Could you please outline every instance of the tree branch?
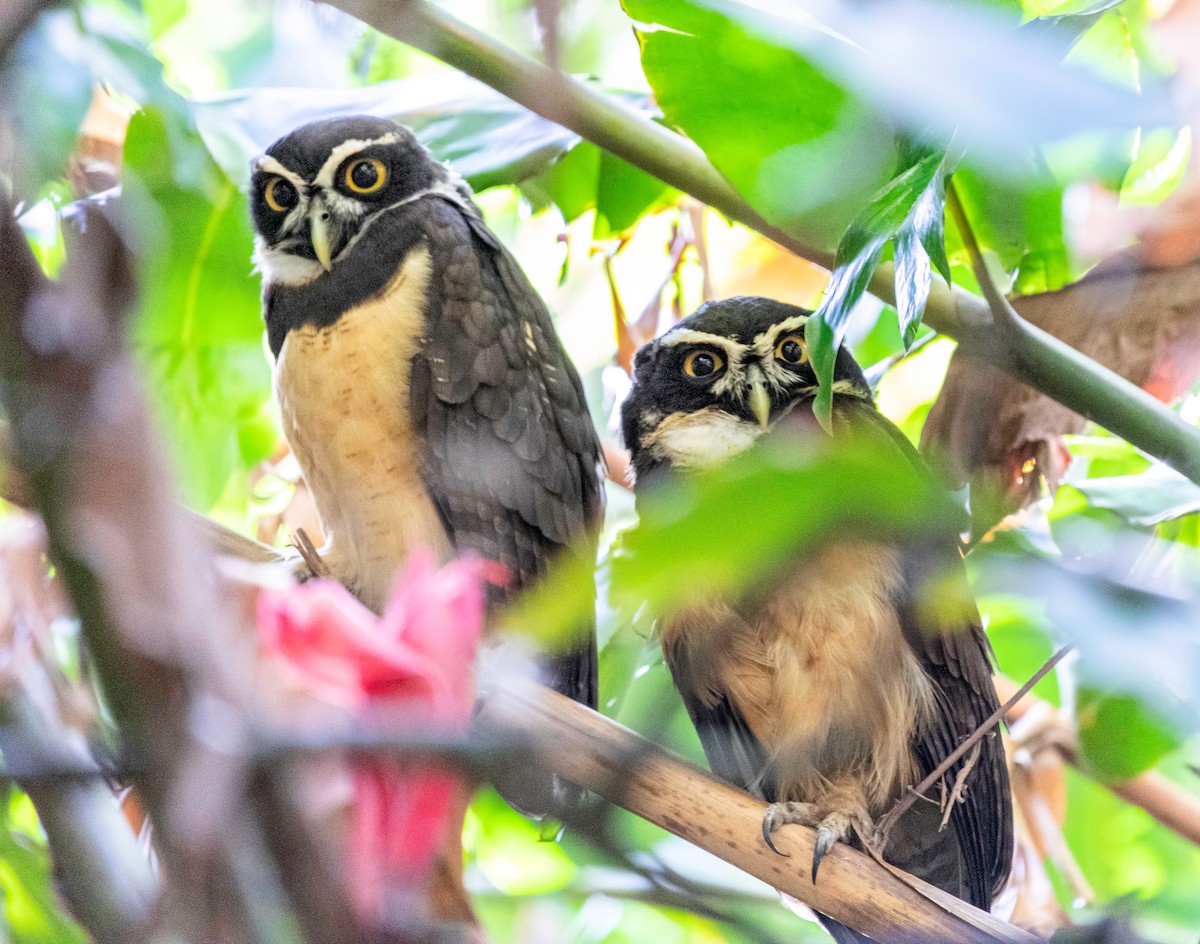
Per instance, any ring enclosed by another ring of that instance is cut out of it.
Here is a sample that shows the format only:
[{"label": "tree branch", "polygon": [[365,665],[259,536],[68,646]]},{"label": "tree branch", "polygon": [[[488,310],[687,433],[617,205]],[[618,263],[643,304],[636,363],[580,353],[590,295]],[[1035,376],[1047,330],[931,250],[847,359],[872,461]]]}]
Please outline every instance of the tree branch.
[{"label": "tree branch", "polygon": [[910,944],[914,941],[941,941],[965,944],[1034,944],[1038,939],[907,875],[903,879],[864,854],[840,844],[823,861],[819,883],[814,886],[807,871],[794,863],[811,861],[816,831],[802,826],[785,826],[775,839],[791,857],[776,856],[760,839],[764,804],[678,759],[616,723],[546,688],[528,687],[496,689],[485,697],[478,723],[488,729],[538,732],[540,742],[554,747],[543,752],[542,762],[551,770],[729,862],[817,910],[868,935],[881,944]]},{"label": "tree branch", "polygon": [[[325,0],[375,28],[452,65],[549,120],[559,123],[599,146],[773,240],[794,253],[827,268],[833,265],[833,254],[807,242],[803,234],[782,231],[770,224],[727,182],[693,143],[617,102],[502,45],[424,0]],[[995,322],[986,301],[935,278],[924,317],[932,328],[957,339],[973,353],[1163,461],[1200,484],[1200,431],[1181,421],[1172,411],[1132,384],[1044,332],[1024,322],[1018,331]],[[871,280],[871,290],[884,301],[895,304],[894,269],[890,263],[880,266]]]},{"label": "tree branch", "polygon": [[[1147,771],[1129,780],[1116,782],[1097,781],[1119,798],[1144,810],[1162,825],[1195,844],[1200,845],[1200,798],[1156,771]],[[1096,776],[1081,763],[1071,726],[1053,706],[1041,699],[1028,696],[1013,706],[1008,715],[1014,724],[1034,710],[1044,715],[1039,724],[1060,730],[1062,734],[1048,743],[1064,760],[1090,779]],[[1016,683],[1003,676],[996,676],[995,683],[1002,698],[1017,690]]]},{"label": "tree branch", "polygon": [[[62,778],[24,777],[18,774],[14,777],[33,802],[55,861],[65,866],[59,870],[59,887],[72,908],[100,944],[127,944],[144,939],[158,885],[147,861],[120,812],[108,785],[94,775]],[[64,741],[20,691],[11,693],[0,705],[0,715],[6,724],[2,741],[4,757],[27,761],[53,752],[53,757],[36,766],[67,768],[75,764],[81,773],[97,768]]]}]

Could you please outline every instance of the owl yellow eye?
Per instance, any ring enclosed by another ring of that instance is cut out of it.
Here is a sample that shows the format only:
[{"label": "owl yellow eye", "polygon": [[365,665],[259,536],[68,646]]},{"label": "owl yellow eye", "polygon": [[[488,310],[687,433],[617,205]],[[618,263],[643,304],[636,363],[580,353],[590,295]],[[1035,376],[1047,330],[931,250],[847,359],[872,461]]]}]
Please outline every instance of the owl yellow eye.
[{"label": "owl yellow eye", "polygon": [[775,351],[776,359],[790,365],[800,365],[808,362],[808,354],[806,342],[801,335],[793,334],[785,337],[778,342]]},{"label": "owl yellow eye", "polygon": [[696,350],[688,354],[684,360],[683,369],[688,376],[699,379],[711,378],[718,374],[725,366],[722,357],[714,351],[706,350]]},{"label": "owl yellow eye", "polygon": [[295,187],[288,181],[281,177],[274,177],[268,182],[264,192],[264,199],[270,209],[276,212],[282,213],[286,212],[295,206],[298,200],[298,194]]},{"label": "owl yellow eye", "polygon": [[379,190],[387,180],[387,168],[381,161],[371,158],[363,158],[351,162],[347,165],[344,175],[344,180],[347,187],[355,193],[368,194]]}]

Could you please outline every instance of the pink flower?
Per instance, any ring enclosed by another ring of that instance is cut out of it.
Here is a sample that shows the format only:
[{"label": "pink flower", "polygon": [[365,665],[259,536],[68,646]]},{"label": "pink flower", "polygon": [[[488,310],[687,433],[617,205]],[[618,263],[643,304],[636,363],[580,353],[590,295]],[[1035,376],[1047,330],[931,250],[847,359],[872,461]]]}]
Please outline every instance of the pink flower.
[{"label": "pink flower", "polygon": [[[258,620],[263,648],[297,682],[315,696],[356,713],[393,716],[426,732],[460,732],[468,725],[474,701],[473,662],[485,612],[481,562],[474,559],[462,559],[439,569],[429,554],[414,554],[398,577],[382,617],[377,617],[337,582],[323,580],[261,593],[258,606]],[[448,829],[459,826],[449,821],[462,787],[456,772],[427,764],[420,767],[385,760],[364,760],[353,762],[354,804],[347,863],[352,895],[364,914],[376,917],[388,891],[419,887]]]}]

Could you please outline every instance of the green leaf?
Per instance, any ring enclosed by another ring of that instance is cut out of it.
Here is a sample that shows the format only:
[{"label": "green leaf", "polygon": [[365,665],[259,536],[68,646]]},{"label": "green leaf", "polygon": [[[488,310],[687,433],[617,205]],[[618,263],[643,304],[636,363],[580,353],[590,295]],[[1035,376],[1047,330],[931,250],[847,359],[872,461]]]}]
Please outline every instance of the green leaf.
[{"label": "green leaf", "polygon": [[90,939],[74,920],[64,913],[54,888],[50,858],[32,805],[25,793],[12,789],[0,796],[0,891],[7,928],[13,944],[85,944]]},{"label": "green leaf", "polygon": [[815,15],[801,5],[782,3],[740,3],[733,0],[691,0],[696,4],[728,16],[753,36],[802,55],[885,112],[903,129],[914,130],[931,124],[955,128],[978,158],[1001,170],[1031,147],[1097,131],[1130,131],[1140,126],[1174,125],[1178,119],[1163,83],[1148,83],[1137,91],[1104,81],[1093,72],[1064,64],[1057,49],[1050,49],[1010,26],[1010,18],[970,5],[930,2],[895,4],[826,4]]},{"label": "green leaf", "polygon": [[800,232],[819,246],[832,247],[858,211],[886,180],[895,156],[893,129],[875,109],[857,98],[803,55],[747,31],[734,17],[685,0],[624,0],[624,7],[637,26],[643,68],[668,123],[692,137],[722,174],[774,225]]},{"label": "green leaf", "polygon": [[[995,257],[1005,270],[1018,272],[1016,288],[1022,293],[1058,289],[1072,279],[1064,233],[1062,206],[1064,189],[1042,160],[1031,157],[1004,176],[992,173],[966,159],[956,170],[954,176],[955,187],[981,247]],[[946,233],[946,246],[949,257],[962,273],[961,281],[970,274],[969,256],[960,234],[954,226]]]},{"label": "green leaf", "polygon": [[593,234],[597,240],[627,231],[647,213],[676,199],[677,192],[659,180],[588,142],[581,142],[537,177],[523,183],[520,188],[536,205],[551,202],[558,207],[565,221],[571,222],[592,208],[597,210]]},{"label": "green leaf", "polygon": [[[893,442],[862,441],[839,434],[835,440],[821,435],[799,441],[770,439],[716,469],[678,478],[649,495],[639,496],[639,524],[625,532],[602,567],[600,583],[608,586],[608,602],[627,620],[645,606],[650,613],[662,614],[693,598],[698,586],[717,597],[733,597],[808,546],[851,533],[869,532],[873,538],[941,530],[953,542],[963,521],[962,511],[934,484],[926,471],[907,461],[898,461]],[[540,590],[520,602],[506,622],[543,639],[558,639],[593,611],[592,569],[589,560],[565,560],[547,579]],[[720,546],[702,537],[713,534],[714,522],[720,522]]]},{"label": "green leaf", "polygon": [[1081,686],[1077,694],[1075,715],[1080,749],[1089,767],[1103,779],[1113,781],[1127,780],[1152,767],[1182,742],[1177,729],[1160,718],[1134,697],[1124,694],[1113,694],[1088,686]]},{"label": "green leaf", "polygon": [[1064,557],[1062,563],[1015,554],[989,554],[977,571],[976,592],[1014,594],[1039,605],[1049,625],[1072,642],[1079,651],[1078,671],[1086,674],[1087,683],[1112,695],[1131,697],[1162,722],[1176,742],[1200,728],[1200,692],[1192,682],[1200,673],[1200,635],[1195,624],[1196,601],[1186,596],[1168,596],[1129,581],[1128,544],[1116,544],[1111,555],[1097,553],[1084,560]]},{"label": "green leaf", "polygon": [[1020,28],[1021,33],[1032,38],[1061,57],[1065,57],[1082,37],[1108,11],[1120,5],[1126,0],[1081,0],[1081,2],[1067,4],[1051,14],[1031,20]]},{"label": "green leaf", "polygon": [[[819,308],[807,322],[806,335],[813,367],[821,387],[813,410],[824,425],[829,423],[832,407],[831,384],[835,360],[854,308],[863,295],[887,242],[896,237],[913,215],[919,200],[940,178],[945,151],[926,154],[892,180],[853,222],[839,246],[834,271]],[[897,286],[901,325],[906,337],[914,336],[930,285],[930,262],[914,221],[910,233],[897,243]]]},{"label": "green leaf", "polygon": [[1177,472],[1163,465],[1155,465],[1140,474],[1109,478],[1091,478],[1060,487],[1049,517],[1054,519],[1076,512],[1085,506],[1113,511],[1131,526],[1149,527],[1200,511],[1200,487]]},{"label": "green leaf", "polygon": [[153,395],[157,418],[165,431],[186,498],[204,511],[214,506],[235,471],[245,471],[270,454],[279,438],[264,435],[264,409],[270,397],[270,371],[262,341],[262,323],[258,281],[251,272],[252,230],[245,198],[209,157],[180,103],[179,112],[156,107],[137,114],[130,126],[126,147],[126,198],[147,250],[139,255],[143,297],[132,327],[133,348]]},{"label": "green leaf", "polygon": [[470,809],[464,836],[464,844],[469,858],[491,885],[507,895],[537,895],[560,891],[575,877],[577,869],[558,843],[540,841],[538,827],[507,806],[493,790],[485,790],[477,796]]},{"label": "green leaf", "polygon": [[13,165],[10,170],[16,195],[31,202],[47,182],[66,177],[68,158],[75,149],[81,123],[91,100],[93,88],[97,82],[138,101],[150,101],[160,94],[162,68],[127,21],[110,9],[86,3],[79,9],[57,10],[45,13],[15,47],[4,81],[6,101],[21,103],[10,115],[21,147],[12,149]]},{"label": "green leaf", "polygon": [[[580,143],[578,135],[531,112],[483,84],[461,73],[438,72],[356,88],[303,89],[291,88],[254,88],[191,103],[198,129],[216,161],[230,178],[244,186],[249,177],[249,161],[286,133],[307,122],[354,112],[390,118],[410,127],[437,159],[447,161],[478,191],[493,186],[518,183],[540,173]],[[617,93],[637,108],[644,104],[644,97]]]}]

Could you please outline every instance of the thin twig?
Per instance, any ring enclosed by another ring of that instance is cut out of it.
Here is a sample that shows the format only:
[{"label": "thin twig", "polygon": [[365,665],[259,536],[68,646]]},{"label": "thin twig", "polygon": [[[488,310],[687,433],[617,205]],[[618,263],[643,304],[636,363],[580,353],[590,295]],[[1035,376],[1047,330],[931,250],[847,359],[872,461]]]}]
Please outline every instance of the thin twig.
[{"label": "thin twig", "polygon": [[966,791],[968,778],[976,765],[981,754],[982,742],[978,742],[974,746],[958,773],[952,789],[946,794],[944,781],[940,781],[943,789],[942,809],[943,815],[939,825],[939,829],[945,828],[957,803],[961,801]]},{"label": "thin twig", "polygon": [[946,186],[946,206],[958,229],[961,237],[971,259],[973,271],[991,311],[994,320],[997,325],[1012,327],[1023,324],[1024,321],[995,283],[988,268],[984,257],[960,198],[954,180],[950,179]]},{"label": "thin twig", "polygon": [[886,839],[899,817],[930,789],[938,783],[942,776],[998,723],[1005,717],[1009,710],[1060,662],[1073,648],[1073,644],[1067,644],[1051,656],[1043,666],[1009,699],[1001,705],[982,723],[926,777],[915,787],[911,788],[899,799],[882,819],[877,832],[881,844],[886,844]]},{"label": "thin twig", "polygon": [[326,578],[330,577],[331,572],[320,556],[319,552],[306,532],[303,528],[297,528],[293,537],[293,545],[301,556],[313,577],[318,578]]}]

